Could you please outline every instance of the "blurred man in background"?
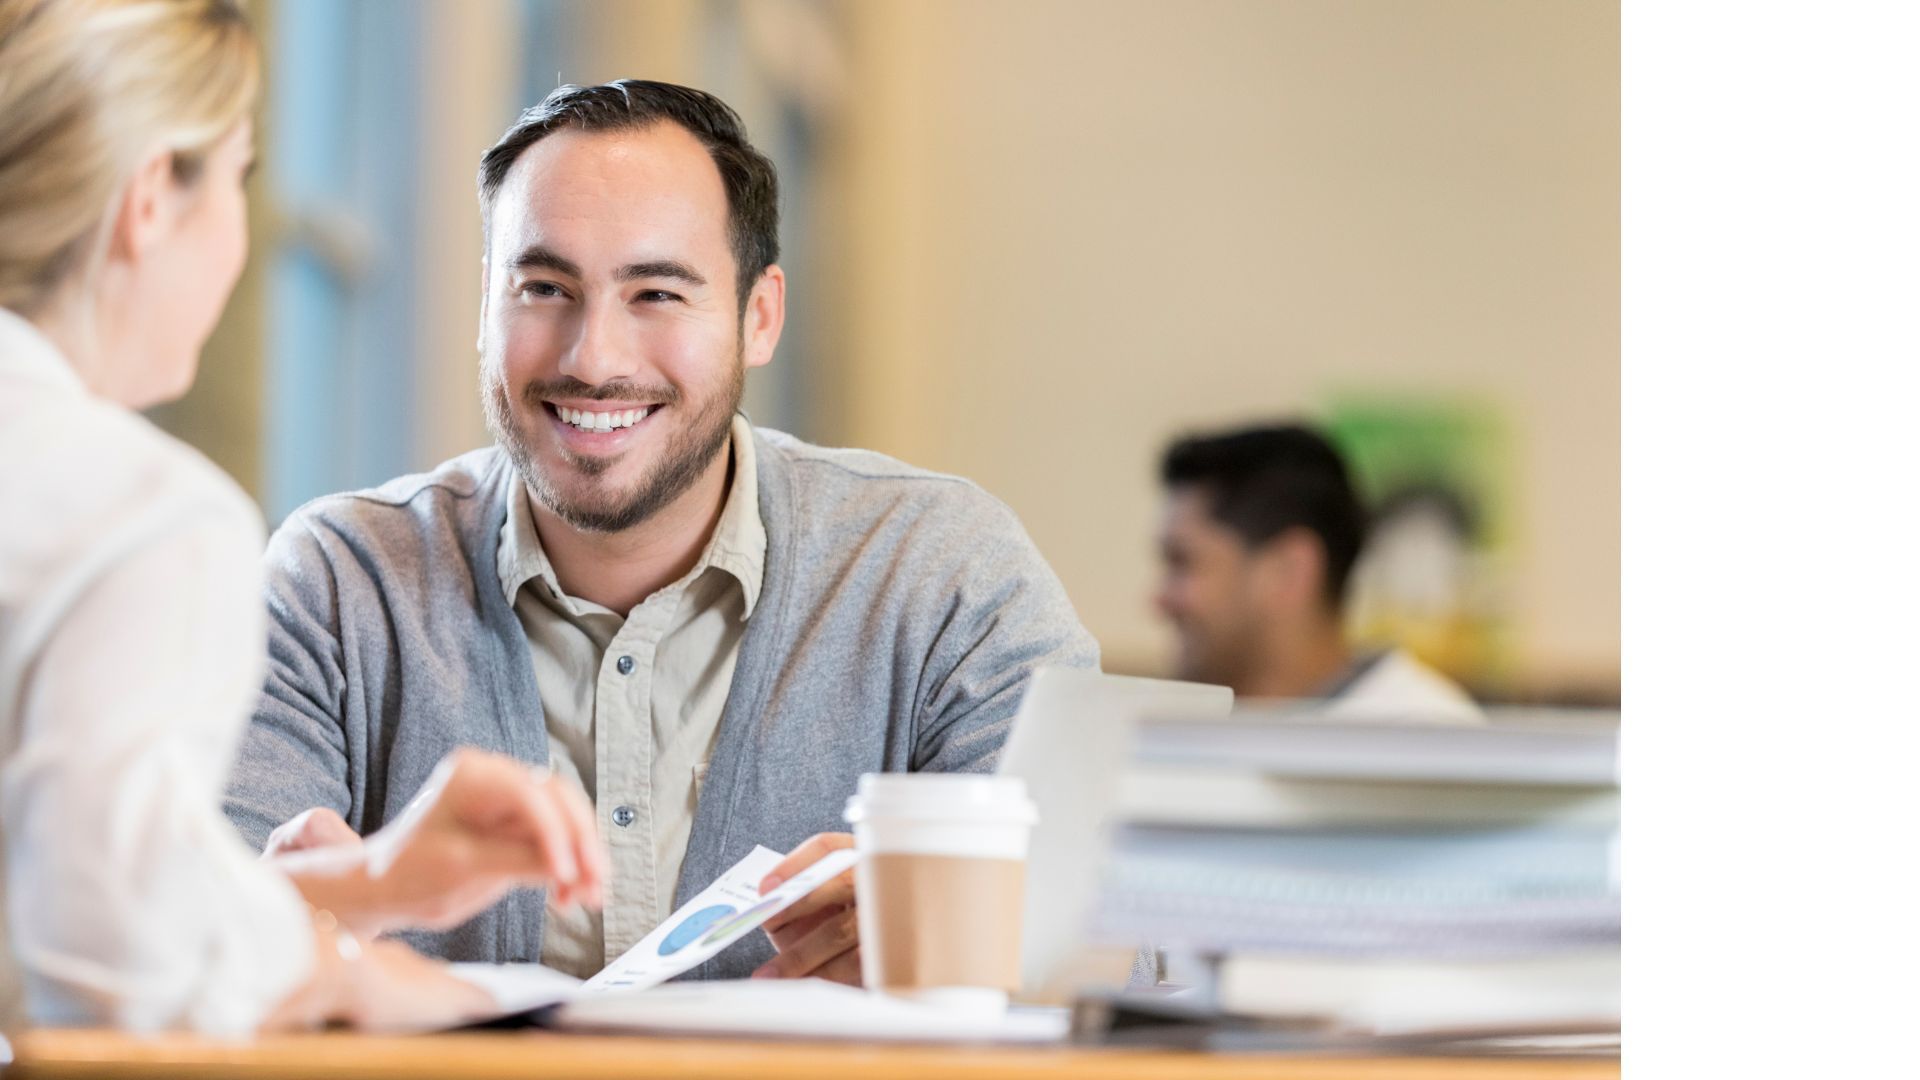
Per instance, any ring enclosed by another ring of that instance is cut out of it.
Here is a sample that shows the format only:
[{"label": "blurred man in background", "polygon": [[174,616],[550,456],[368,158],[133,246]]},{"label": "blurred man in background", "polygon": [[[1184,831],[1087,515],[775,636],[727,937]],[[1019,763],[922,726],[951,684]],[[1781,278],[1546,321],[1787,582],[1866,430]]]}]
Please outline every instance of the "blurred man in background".
[{"label": "blurred man in background", "polygon": [[1365,539],[1366,517],[1339,452],[1322,436],[1306,426],[1284,424],[1181,439],[1166,451],[1160,473],[1167,495],[1159,542],[1164,572],[1155,603],[1179,635],[1178,677],[1229,686],[1241,697],[1325,700],[1330,715],[1362,719],[1481,723],[1484,715],[1461,689],[1402,649],[1357,651],[1345,632],[1344,608],[1350,578]]}]

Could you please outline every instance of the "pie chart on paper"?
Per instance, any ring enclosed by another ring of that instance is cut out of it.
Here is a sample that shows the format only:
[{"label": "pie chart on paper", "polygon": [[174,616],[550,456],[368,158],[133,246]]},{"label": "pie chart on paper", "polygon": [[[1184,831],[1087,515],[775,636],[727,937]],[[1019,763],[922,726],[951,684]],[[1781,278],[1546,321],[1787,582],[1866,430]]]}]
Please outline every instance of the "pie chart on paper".
[{"label": "pie chart on paper", "polygon": [[658,948],[658,954],[663,957],[673,955],[695,941],[712,925],[736,913],[737,909],[729,905],[713,905],[693,912],[667,933]]},{"label": "pie chart on paper", "polygon": [[742,929],[757,926],[771,916],[785,902],[779,897],[771,897],[741,913],[736,917],[717,922],[702,942],[702,946],[710,946],[718,943]]}]

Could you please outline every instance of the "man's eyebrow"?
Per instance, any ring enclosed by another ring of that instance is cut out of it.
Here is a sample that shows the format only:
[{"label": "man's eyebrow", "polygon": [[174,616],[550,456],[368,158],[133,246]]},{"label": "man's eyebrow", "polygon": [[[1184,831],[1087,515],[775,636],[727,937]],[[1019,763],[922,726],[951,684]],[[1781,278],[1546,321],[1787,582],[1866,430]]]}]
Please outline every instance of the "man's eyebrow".
[{"label": "man's eyebrow", "polygon": [[[616,275],[618,280],[630,281],[648,278],[665,278],[680,281],[693,286],[706,286],[707,280],[691,267],[677,260],[662,259],[628,264],[620,268]],[[579,266],[542,245],[535,245],[524,250],[511,260],[510,267],[516,270],[543,268],[578,279],[584,276]]]},{"label": "man's eyebrow", "polygon": [[543,246],[535,245],[524,250],[514,257],[509,264],[513,270],[536,269],[548,269],[564,275],[578,279],[582,276],[578,265]]},{"label": "man's eyebrow", "polygon": [[668,259],[629,264],[621,268],[617,276],[622,282],[646,278],[665,278],[677,280],[693,286],[706,286],[707,280],[692,268],[683,263]]}]

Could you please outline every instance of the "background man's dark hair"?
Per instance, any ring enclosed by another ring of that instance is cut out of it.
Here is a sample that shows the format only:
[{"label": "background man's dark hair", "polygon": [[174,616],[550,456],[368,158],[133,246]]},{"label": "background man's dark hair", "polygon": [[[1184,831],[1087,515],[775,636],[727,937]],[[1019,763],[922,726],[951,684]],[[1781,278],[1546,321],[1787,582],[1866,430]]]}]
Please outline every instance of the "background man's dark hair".
[{"label": "background man's dark hair", "polygon": [[1336,611],[1343,604],[1351,573],[1365,537],[1365,512],[1351,482],[1343,457],[1326,438],[1305,424],[1285,424],[1188,437],[1170,446],[1162,459],[1161,478],[1169,488],[1192,487],[1206,494],[1214,518],[1238,534],[1248,546],[1258,546],[1293,528],[1308,528],[1319,538],[1326,552],[1326,600]]},{"label": "background man's dark hair", "polygon": [[531,146],[556,131],[571,129],[590,132],[642,129],[664,121],[677,124],[695,136],[709,152],[723,180],[729,207],[729,237],[736,262],[738,299],[743,313],[750,291],[765,270],[778,260],[778,183],[773,164],[748,142],[740,116],[723,101],[704,91],[666,83],[627,79],[595,86],[562,85],[540,103],[525,110],[511,128],[482,157],[478,179],[484,221],[489,221],[493,203],[513,163]]}]

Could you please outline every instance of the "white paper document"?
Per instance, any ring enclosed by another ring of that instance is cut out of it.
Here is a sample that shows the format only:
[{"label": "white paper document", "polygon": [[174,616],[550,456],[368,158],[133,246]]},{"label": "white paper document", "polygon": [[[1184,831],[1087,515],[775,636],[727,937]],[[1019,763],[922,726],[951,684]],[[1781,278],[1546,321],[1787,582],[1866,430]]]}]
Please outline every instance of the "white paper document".
[{"label": "white paper document", "polygon": [[713,957],[858,861],[855,850],[835,851],[763,896],[757,886],[784,856],[758,846],[614,962],[586,983],[536,964],[454,964],[453,973],[491,993],[503,1015],[556,1005],[562,1007],[545,1022],[559,1028],[892,1041],[1052,1043],[1065,1039],[1069,1019],[1065,1009],[1018,1009],[977,1013],[912,1002],[813,979],[660,984]]},{"label": "white paper document", "polygon": [[764,847],[757,847],[605,969],[586,982],[583,991],[591,993],[652,987],[701,964],[853,865],[858,857],[852,848],[835,851],[762,896],[758,884],[785,856]]},{"label": "white paper document", "polygon": [[507,1016],[561,1003],[577,995],[583,984],[580,979],[535,963],[500,964],[469,962],[450,964],[451,974],[486,991],[494,999],[498,1016]]},{"label": "white paper document", "polygon": [[611,991],[636,991],[656,986],[718,954],[777,914],[856,864],[858,856],[852,848],[835,851],[762,896],[758,885],[785,857],[761,845],[757,847],[610,965],[585,983],[537,964],[454,964],[451,973],[491,993],[503,1014],[525,1011]]},{"label": "white paper document", "polygon": [[562,1029],[718,1036],[751,1036],[790,1039],[853,1039],[878,1042],[1059,1043],[1066,1039],[1071,1020],[1067,1008],[1020,1008],[978,1011],[925,1004],[816,979],[794,980],[747,980],[675,983],[646,992],[582,995],[565,1004],[555,1021]]}]

